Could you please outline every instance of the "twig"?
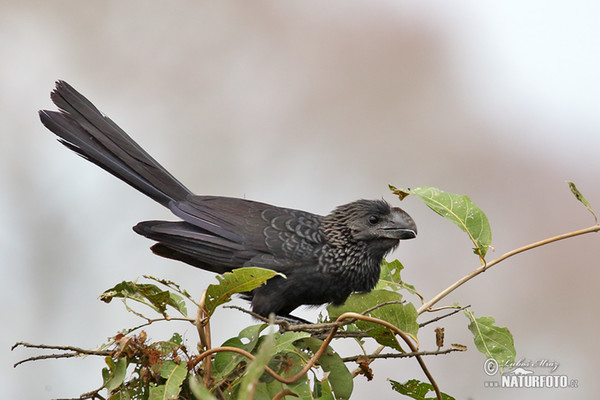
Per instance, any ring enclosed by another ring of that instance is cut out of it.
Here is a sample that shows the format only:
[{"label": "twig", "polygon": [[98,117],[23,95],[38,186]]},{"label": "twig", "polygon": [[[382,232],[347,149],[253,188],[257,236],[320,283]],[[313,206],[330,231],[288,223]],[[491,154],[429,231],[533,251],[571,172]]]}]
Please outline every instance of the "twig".
[{"label": "twig", "polygon": [[99,394],[100,391],[104,389],[104,385],[98,389],[83,394],[77,399],[72,399],[75,400],[92,399],[96,399],[105,400],[105,398]]},{"label": "twig", "polygon": [[167,317],[153,319],[149,319],[144,317],[142,318],[145,318],[147,322],[129,329],[128,329],[126,334],[128,334],[136,330],[152,324],[156,322],[167,321],[184,321],[189,322],[193,324],[195,321],[195,319],[183,317],[175,317],[165,316]]},{"label": "twig", "polygon": [[354,362],[362,358],[372,359],[387,358],[404,358],[420,356],[438,355],[442,355],[447,354],[453,352],[461,351],[465,351],[464,349],[454,348],[444,349],[446,350],[432,351],[421,351],[405,353],[389,353],[383,354],[375,353],[368,355],[363,355],[353,356],[342,358],[342,362]]},{"label": "twig", "polygon": [[419,324],[419,328],[421,328],[429,324],[440,320],[453,315],[461,311],[470,307],[472,305],[468,305],[466,306],[457,308],[453,311],[444,315],[437,317],[425,322]]},{"label": "twig", "polygon": [[[336,332],[334,339],[349,338],[365,338],[370,337],[369,332],[373,329],[368,329],[370,330],[362,331],[340,331]],[[324,339],[327,335],[323,333],[312,333],[311,337],[319,339]]]},{"label": "twig", "polygon": [[583,229],[556,236],[521,247],[506,253],[490,262],[483,265],[462,278],[425,303],[419,308],[418,313],[419,315],[428,310],[435,304],[459,287],[476,276],[502,261],[510,257],[525,251],[551,243],[573,237],[589,233],[600,231],[600,225],[593,225],[593,226]]},{"label": "twig", "polygon": [[376,305],[367,309],[360,313],[363,315],[367,315],[366,314],[375,310],[383,307],[388,305],[399,304],[403,304],[406,302],[404,301],[387,301],[389,302],[384,302]]},{"label": "twig", "polygon": [[27,358],[18,362],[12,366],[15,367],[26,362],[47,359],[70,358],[77,357],[83,355],[92,355],[109,356],[115,353],[113,351],[103,350],[92,350],[84,349],[72,346],[37,345],[24,342],[17,342],[11,349],[11,351],[20,346],[30,348],[55,350],[64,351],[69,351],[72,353],[41,355]]},{"label": "twig", "polygon": [[287,396],[300,397],[289,389],[284,389],[276,394],[272,399],[273,400],[278,400],[282,399]]},{"label": "twig", "polygon": [[[289,321],[281,319],[276,319],[272,322],[276,325],[280,326],[281,329],[285,331],[302,331],[306,332],[323,331],[327,331],[335,326],[339,326],[340,324],[333,322],[329,323],[313,324],[300,324],[290,323]],[[250,315],[260,320],[265,323],[270,323],[269,319],[262,316],[244,308],[238,306],[232,305],[223,306],[223,308],[235,309],[242,312]],[[344,325],[351,323],[351,321],[345,321],[341,324]]]},{"label": "twig", "polygon": [[264,317],[261,315],[253,312],[242,307],[237,306],[233,305],[226,305],[222,308],[235,309],[242,312],[247,314],[265,323],[269,323],[269,319]]}]

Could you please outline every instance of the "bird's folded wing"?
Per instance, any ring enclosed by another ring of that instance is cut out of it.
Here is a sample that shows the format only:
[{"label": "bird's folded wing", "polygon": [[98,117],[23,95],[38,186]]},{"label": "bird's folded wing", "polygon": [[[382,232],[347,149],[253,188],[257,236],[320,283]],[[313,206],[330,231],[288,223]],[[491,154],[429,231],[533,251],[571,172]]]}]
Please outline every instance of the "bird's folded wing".
[{"label": "bird's folded wing", "polygon": [[315,249],[323,244],[321,235],[319,231],[320,216],[302,211],[278,207],[263,203],[242,199],[213,196],[190,196],[186,201],[170,203],[170,208],[174,214],[186,221],[215,235],[242,244],[259,252],[282,257],[303,258],[313,258]]}]

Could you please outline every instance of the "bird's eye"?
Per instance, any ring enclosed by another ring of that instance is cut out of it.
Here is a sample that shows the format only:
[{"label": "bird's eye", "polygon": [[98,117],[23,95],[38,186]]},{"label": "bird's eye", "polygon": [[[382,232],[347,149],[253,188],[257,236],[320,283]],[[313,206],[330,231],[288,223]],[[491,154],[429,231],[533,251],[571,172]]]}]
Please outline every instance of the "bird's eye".
[{"label": "bird's eye", "polygon": [[372,215],[368,217],[368,222],[373,225],[378,223],[379,221],[379,217],[375,215]]}]

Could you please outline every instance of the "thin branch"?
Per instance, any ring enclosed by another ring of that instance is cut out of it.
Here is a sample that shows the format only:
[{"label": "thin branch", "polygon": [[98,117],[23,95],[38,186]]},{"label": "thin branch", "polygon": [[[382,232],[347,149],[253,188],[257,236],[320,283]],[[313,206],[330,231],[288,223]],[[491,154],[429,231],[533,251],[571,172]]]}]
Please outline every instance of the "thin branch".
[{"label": "thin branch", "polygon": [[444,315],[437,317],[425,322],[419,324],[419,328],[421,328],[427,325],[453,315],[461,311],[470,307],[471,307],[471,305],[467,305],[467,306],[457,308],[453,311]]},{"label": "thin branch", "polygon": [[[349,338],[365,338],[370,337],[368,332],[372,330],[373,329],[370,329],[366,331],[340,331],[336,332],[334,339]],[[323,333],[312,333],[311,337],[319,339],[324,339],[327,335]]]},{"label": "thin branch", "polygon": [[11,349],[11,351],[20,346],[30,348],[55,350],[64,351],[69,351],[72,353],[41,355],[27,358],[18,362],[12,366],[15,367],[26,362],[47,359],[70,358],[77,357],[83,355],[90,355],[111,356],[115,351],[101,350],[92,350],[84,349],[72,346],[37,345],[24,342],[17,342]]},{"label": "thin branch", "polygon": [[389,358],[406,358],[419,356],[442,355],[447,354],[453,352],[459,352],[466,351],[465,349],[453,348],[448,348],[448,349],[436,351],[421,351],[405,353],[389,353],[383,354],[375,353],[368,355],[363,355],[353,356],[342,358],[342,362],[355,362],[362,358],[370,359]]},{"label": "thin branch", "polygon": [[[294,331],[313,332],[328,331],[335,326],[340,326],[340,324],[334,322],[317,324],[317,323],[302,324],[298,323],[290,323],[289,321],[282,319],[275,319],[272,324],[278,325],[284,331]],[[223,308],[235,309],[242,312],[247,314],[265,323],[269,323],[271,321],[269,319],[262,316],[244,308],[238,306],[232,305],[223,306]],[[344,325],[351,323],[351,321],[345,321],[341,324]]]},{"label": "thin branch", "polygon": [[521,247],[506,253],[490,262],[483,265],[462,278],[425,303],[419,308],[418,313],[419,315],[428,310],[435,304],[459,287],[465,283],[493,266],[510,257],[525,251],[551,243],[573,237],[589,233],[600,231],[600,225],[593,225],[593,226],[583,229],[556,236]]},{"label": "thin branch", "polygon": [[147,322],[129,329],[128,329],[126,334],[128,334],[136,330],[150,325],[156,322],[167,321],[184,321],[189,322],[193,324],[195,321],[195,319],[184,317],[175,317],[165,316],[167,317],[153,319],[149,319],[144,317],[147,321]]},{"label": "thin branch", "polygon": [[[64,353],[60,354],[56,354],[42,355],[30,357],[22,360],[14,364],[13,367],[16,367],[26,362],[32,361],[36,361],[46,359],[72,358],[81,356],[81,354],[79,353]],[[108,354],[97,354],[100,355],[109,355],[112,353],[108,352],[106,353]]]},{"label": "thin branch", "polygon": [[272,399],[273,400],[278,400],[282,399],[287,396],[300,397],[289,389],[284,389],[276,394]]},{"label": "thin branch", "polygon": [[99,394],[100,391],[104,389],[104,385],[98,389],[83,394],[78,398],[80,399],[72,399],[75,400],[92,399],[96,399],[105,400],[105,398]]},{"label": "thin branch", "polygon": [[366,314],[375,310],[383,307],[388,305],[399,304],[403,304],[406,302],[404,301],[387,301],[389,302],[384,302],[376,305],[361,312],[362,315],[366,315]]},{"label": "thin branch", "polygon": [[229,309],[235,309],[242,312],[247,314],[265,323],[269,323],[269,319],[264,317],[261,315],[253,312],[253,311],[245,309],[245,308],[234,305],[226,305],[221,307]]}]

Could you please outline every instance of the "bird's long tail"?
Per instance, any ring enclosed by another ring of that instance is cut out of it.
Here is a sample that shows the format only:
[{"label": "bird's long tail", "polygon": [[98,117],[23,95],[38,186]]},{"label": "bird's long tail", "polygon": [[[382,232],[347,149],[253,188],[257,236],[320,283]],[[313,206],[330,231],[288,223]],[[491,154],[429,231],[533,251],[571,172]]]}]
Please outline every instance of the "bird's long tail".
[{"label": "bird's long tail", "polygon": [[168,208],[169,202],[183,200],[191,193],[185,186],[176,179],[109,118],[103,114],[87,99],[64,81],[57,81],[55,90],[51,94],[51,99],[60,110],[59,112],[43,110],[39,112],[42,123],[51,131],[58,136],[61,143],[72,150]]}]

